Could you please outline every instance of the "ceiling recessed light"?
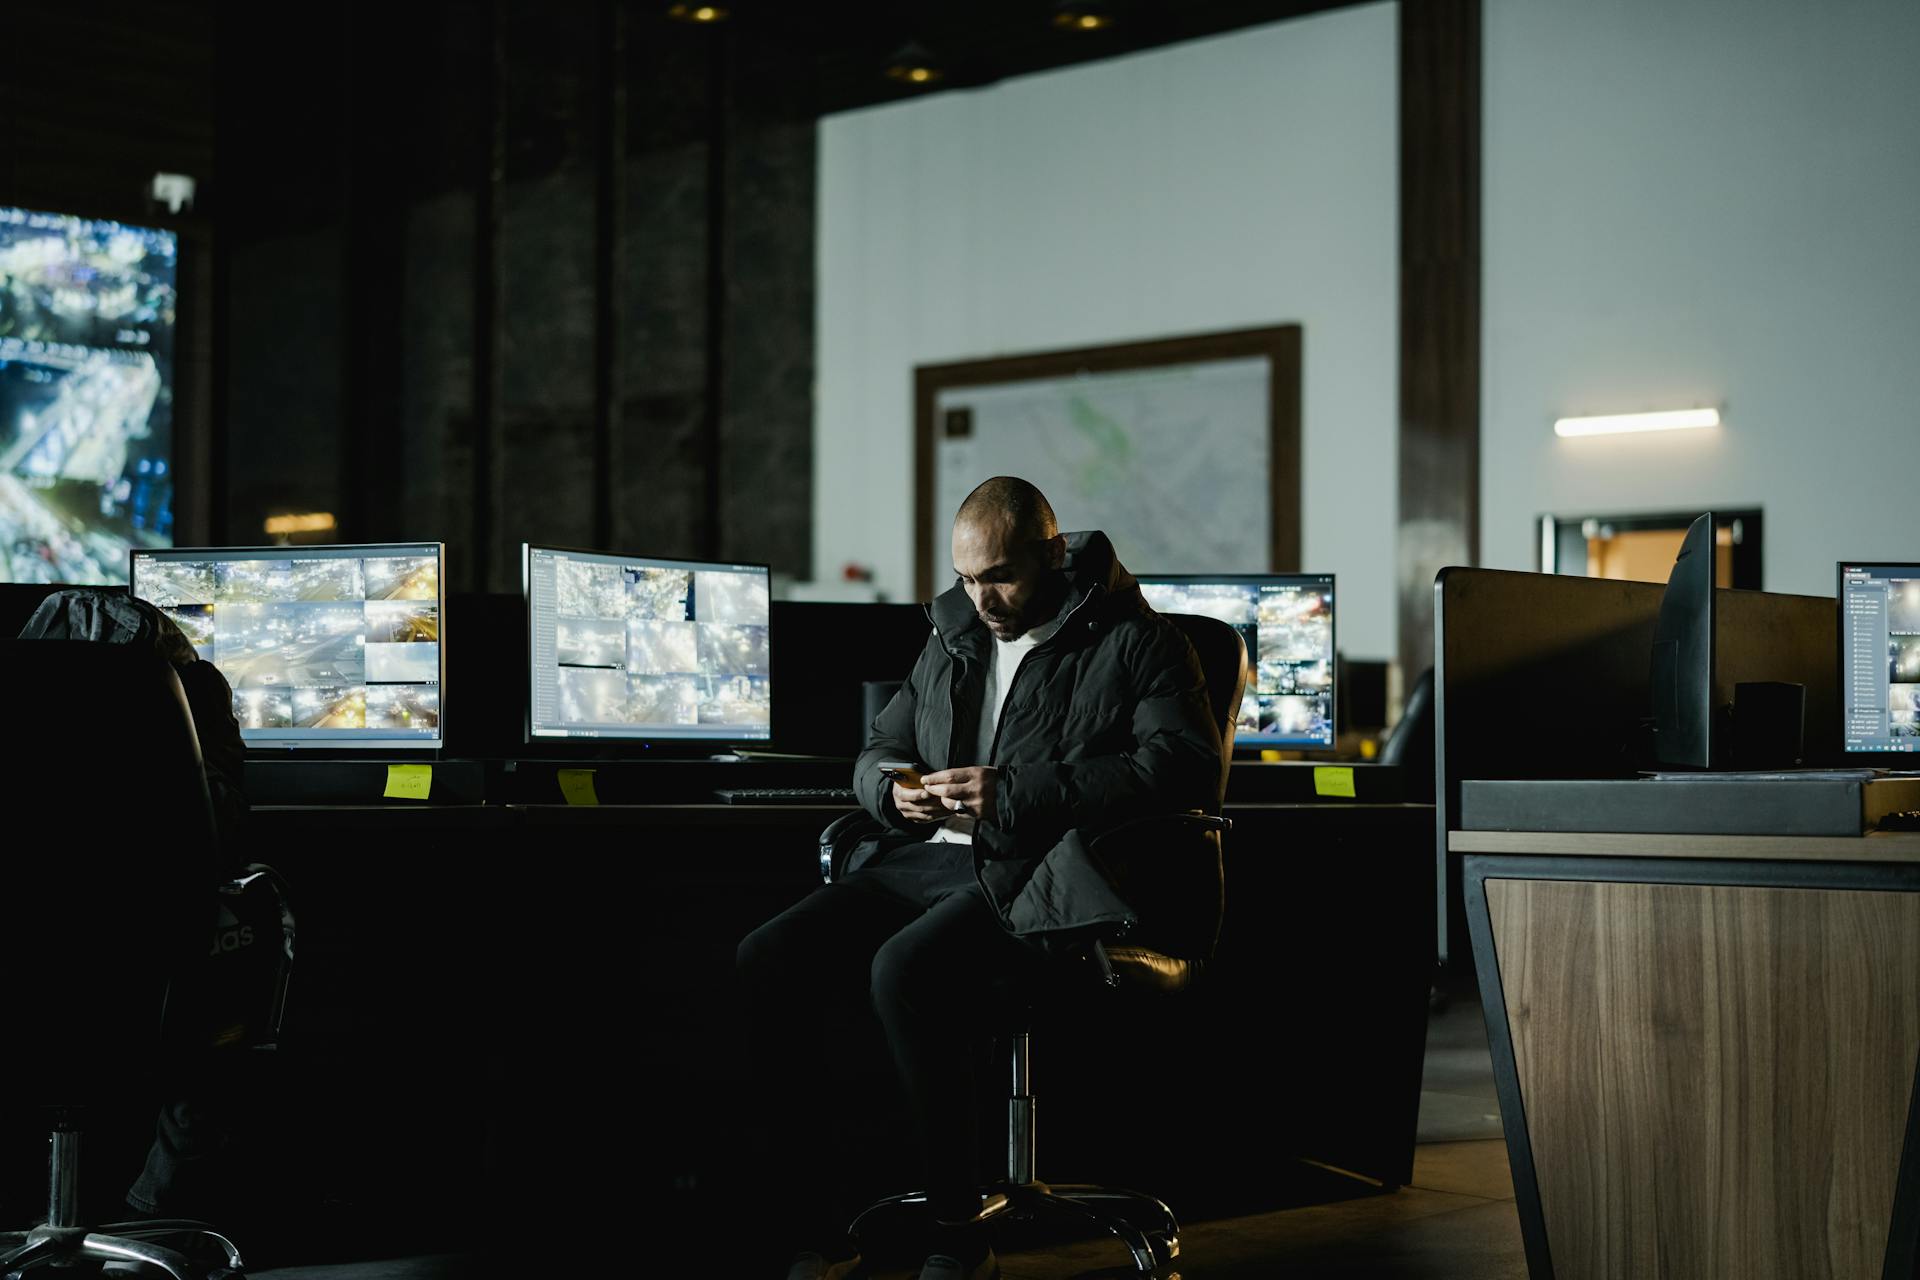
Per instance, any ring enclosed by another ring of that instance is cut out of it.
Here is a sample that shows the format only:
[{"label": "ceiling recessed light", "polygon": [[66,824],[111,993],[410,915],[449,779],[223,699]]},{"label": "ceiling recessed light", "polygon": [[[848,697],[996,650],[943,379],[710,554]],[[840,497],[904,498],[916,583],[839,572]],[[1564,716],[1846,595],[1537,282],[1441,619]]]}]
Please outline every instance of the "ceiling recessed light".
[{"label": "ceiling recessed light", "polygon": [[730,15],[728,10],[723,6],[712,4],[675,3],[668,7],[665,15],[672,19],[695,24],[711,24],[726,20]]},{"label": "ceiling recessed light", "polygon": [[1064,30],[1078,32],[1092,32],[1107,29],[1113,26],[1116,19],[1111,5],[1097,0],[1063,0],[1054,6],[1052,22],[1055,27]]},{"label": "ceiling recessed light", "polygon": [[915,87],[925,87],[944,78],[944,69],[929,51],[916,41],[911,41],[894,52],[888,60],[884,74],[890,79]]}]

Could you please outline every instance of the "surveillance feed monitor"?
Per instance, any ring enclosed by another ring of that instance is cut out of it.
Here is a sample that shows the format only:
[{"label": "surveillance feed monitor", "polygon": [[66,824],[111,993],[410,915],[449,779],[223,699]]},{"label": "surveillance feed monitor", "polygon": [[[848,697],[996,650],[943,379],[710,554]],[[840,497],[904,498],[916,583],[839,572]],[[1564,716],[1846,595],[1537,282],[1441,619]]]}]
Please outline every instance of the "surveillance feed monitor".
[{"label": "surveillance feed monitor", "polygon": [[1241,633],[1249,654],[1249,678],[1236,729],[1236,745],[1330,751],[1335,745],[1335,698],[1334,579],[1332,575],[1224,575],[1212,577],[1162,576],[1140,578],[1141,589],[1156,612],[1205,615],[1228,623]]},{"label": "surveillance feed monitor", "polygon": [[530,633],[530,737],[741,741],[771,738],[769,659],[770,578],[766,566],[669,560],[526,546],[524,569]]},{"label": "surveillance feed monitor", "polygon": [[173,618],[204,660],[213,661],[231,685],[243,740],[253,747],[437,747],[441,745],[442,633],[441,546],[437,543],[134,552],[129,589]]},{"label": "surveillance feed monitor", "polygon": [[91,584],[123,582],[130,550],[171,546],[173,526],[171,456],[178,239],[172,232],[0,205],[0,581]]},{"label": "surveillance feed monitor", "polygon": [[1920,565],[1840,564],[1839,573],[1841,680],[1844,749],[1849,753],[1912,753],[1920,750]]}]

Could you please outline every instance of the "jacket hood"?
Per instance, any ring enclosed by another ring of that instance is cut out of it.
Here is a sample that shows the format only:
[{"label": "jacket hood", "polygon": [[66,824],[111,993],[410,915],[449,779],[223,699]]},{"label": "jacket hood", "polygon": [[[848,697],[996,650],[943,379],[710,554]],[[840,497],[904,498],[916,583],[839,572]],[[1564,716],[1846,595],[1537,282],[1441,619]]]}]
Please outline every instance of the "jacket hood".
[{"label": "jacket hood", "polygon": [[[1143,604],[1136,579],[1118,560],[1109,537],[1100,530],[1065,533],[1066,555],[1060,573],[1068,579],[1068,590],[1060,612],[1067,615],[1085,605],[1096,610],[1136,611]],[[981,622],[964,588],[957,584],[935,598],[926,608],[930,621],[950,650],[965,642],[971,631],[986,635],[985,625]]]}]

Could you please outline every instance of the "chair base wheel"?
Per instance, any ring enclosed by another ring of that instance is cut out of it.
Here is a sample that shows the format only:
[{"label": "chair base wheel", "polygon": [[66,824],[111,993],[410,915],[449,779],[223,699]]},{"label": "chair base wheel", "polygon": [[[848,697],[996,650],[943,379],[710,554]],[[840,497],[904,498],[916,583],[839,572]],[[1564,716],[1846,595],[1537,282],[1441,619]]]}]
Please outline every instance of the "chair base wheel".
[{"label": "chair base wheel", "polygon": [[[244,1280],[241,1257],[230,1241],[206,1224],[189,1220],[143,1220],[96,1228],[54,1228],[42,1226],[26,1232],[0,1233],[0,1279],[23,1280],[43,1269],[65,1270],[96,1265],[101,1276],[142,1277],[164,1276],[174,1280]],[[218,1261],[205,1265],[189,1254],[218,1255]]]},{"label": "chair base wheel", "polygon": [[[1165,1268],[1179,1256],[1179,1225],[1170,1209],[1155,1197],[1128,1190],[1087,1185],[1030,1183],[1001,1183],[983,1190],[981,1211],[974,1220],[989,1224],[1004,1217],[1022,1221],[1065,1220],[1109,1233],[1125,1246],[1139,1275],[1173,1280]],[[879,1200],[860,1213],[847,1228],[849,1236],[861,1240],[869,1218],[903,1206],[925,1207],[925,1192],[912,1192]]]}]

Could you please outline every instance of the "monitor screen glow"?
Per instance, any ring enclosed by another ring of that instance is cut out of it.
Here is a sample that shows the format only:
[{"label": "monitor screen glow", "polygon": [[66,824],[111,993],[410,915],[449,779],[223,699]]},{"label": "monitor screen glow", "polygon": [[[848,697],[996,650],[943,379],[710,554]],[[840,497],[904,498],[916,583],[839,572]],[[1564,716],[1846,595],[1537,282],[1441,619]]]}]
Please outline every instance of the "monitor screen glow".
[{"label": "monitor screen glow", "polygon": [[1843,750],[1850,754],[1920,753],[1920,564],[1844,563],[1839,564],[1838,596]]},{"label": "monitor screen glow", "polygon": [[529,737],[670,741],[763,741],[771,738],[770,577],[767,566],[641,557],[524,545],[523,566],[529,625]]},{"label": "monitor screen glow", "polygon": [[172,438],[178,242],[173,232],[0,205],[0,581],[94,584],[123,582],[130,549],[170,546],[173,528]]},{"label": "monitor screen glow", "polygon": [[1206,615],[1233,625],[1247,643],[1249,657],[1249,677],[1235,736],[1237,746],[1329,751],[1335,747],[1335,627],[1333,574],[1277,575],[1142,576],[1139,580],[1148,603],[1158,612]]},{"label": "monitor screen glow", "polygon": [[443,643],[442,545],[429,543],[135,551],[131,557],[130,590],[172,616],[203,658],[216,664],[232,687],[243,740],[252,748],[438,748],[442,742]]}]

